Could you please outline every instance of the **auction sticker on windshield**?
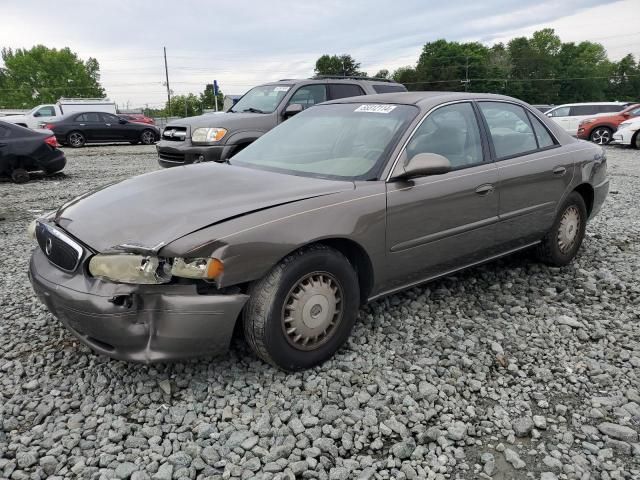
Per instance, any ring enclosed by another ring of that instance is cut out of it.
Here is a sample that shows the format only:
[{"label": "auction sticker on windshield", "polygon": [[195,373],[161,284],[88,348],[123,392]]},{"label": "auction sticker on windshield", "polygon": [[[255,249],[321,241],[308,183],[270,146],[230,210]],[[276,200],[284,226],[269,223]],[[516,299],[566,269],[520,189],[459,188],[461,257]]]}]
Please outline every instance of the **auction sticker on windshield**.
[{"label": "auction sticker on windshield", "polygon": [[275,92],[285,92],[289,90],[290,88],[291,87],[280,86],[276,86],[274,89]]},{"label": "auction sticker on windshield", "polygon": [[364,104],[355,109],[355,112],[383,113],[388,113],[397,107],[393,105],[373,104]]}]

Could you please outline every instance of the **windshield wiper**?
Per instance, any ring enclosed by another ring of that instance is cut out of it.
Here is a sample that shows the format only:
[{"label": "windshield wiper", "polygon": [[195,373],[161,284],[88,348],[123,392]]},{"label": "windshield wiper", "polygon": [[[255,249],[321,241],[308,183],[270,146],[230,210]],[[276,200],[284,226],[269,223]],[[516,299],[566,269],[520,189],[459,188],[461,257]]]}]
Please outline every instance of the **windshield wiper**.
[{"label": "windshield wiper", "polygon": [[250,107],[243,110],[241,111],[244,112],[259,113],[263,114],[267,112],[264,111],[253,107]]}]

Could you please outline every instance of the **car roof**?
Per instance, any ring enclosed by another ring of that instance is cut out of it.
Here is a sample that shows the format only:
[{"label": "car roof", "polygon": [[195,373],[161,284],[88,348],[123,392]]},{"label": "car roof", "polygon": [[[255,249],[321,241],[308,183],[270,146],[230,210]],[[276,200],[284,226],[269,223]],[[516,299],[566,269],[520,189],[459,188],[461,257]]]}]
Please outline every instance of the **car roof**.
[{"label": "car roof", "polygon": [[364,77],[351,77],[329,76],[321,76],[317,78],[295,79],[297,78],[282,79],[277,81],[269,82],[259,85],[260,86],[270,85],[308,83],[306,84],[323,83],[348,83],[346,84],[358,83],[401,85],[400,83],[388,79]]},{"label": "car roof", "polygon": [[422,107],[454,101],[465,100],[496,100],[525,103],[515,98],[496,94],[474,93],[443,91],[415,91],[413,92],[395,92],[355,97],[351,97],[325,102],[325,104],[350,103],[382,103],[397,104],[414,105]]}]

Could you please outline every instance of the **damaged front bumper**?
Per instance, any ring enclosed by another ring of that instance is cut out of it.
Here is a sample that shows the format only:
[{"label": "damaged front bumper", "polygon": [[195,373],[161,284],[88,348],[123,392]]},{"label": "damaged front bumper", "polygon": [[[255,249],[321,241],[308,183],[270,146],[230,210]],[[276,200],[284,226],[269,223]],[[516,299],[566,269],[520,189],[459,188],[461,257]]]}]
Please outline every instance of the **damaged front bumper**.
[{"label": "damaged front bumper", "polygon": [[111,283],[97,280],[81,272],[85,258],[75,273],[67,273],[51,264],[40,248],[36,248],[31,256],[29,277],[37,295],[52,313],[83,343],[95,351],[113,358],[130,361],[151,362],[181,359],[198,356],[220,354],[227,350],[238,316],[249,296],[242,294],[198,294],[195,284],[136,285]]}]

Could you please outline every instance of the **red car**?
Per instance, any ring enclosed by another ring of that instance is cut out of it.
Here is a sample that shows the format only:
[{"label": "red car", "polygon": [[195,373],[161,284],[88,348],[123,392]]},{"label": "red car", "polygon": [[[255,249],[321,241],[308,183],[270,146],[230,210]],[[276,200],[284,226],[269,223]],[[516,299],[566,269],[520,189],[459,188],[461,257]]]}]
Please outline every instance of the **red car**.
[{"label": "red car", "polygon": [[617,129],[620,123],[630,118],[640,116],[640,104],[633,104],[621,111],[610,115],[588,118],[580,122],[577,133],[578,138],[591,141],[598,144],[604,145],[609,144],[612,139],[613,134]]},{"label": "red car", "polygon": [[155,120],[142,114],[119,114],[117,115],[121,117],[132,122],[139,123],[143,123],[151,125],[155,125]]}]

